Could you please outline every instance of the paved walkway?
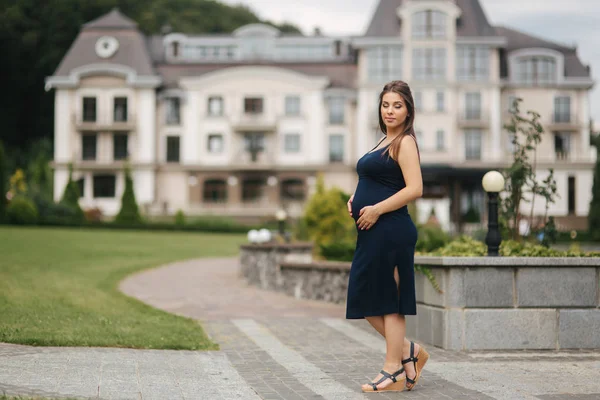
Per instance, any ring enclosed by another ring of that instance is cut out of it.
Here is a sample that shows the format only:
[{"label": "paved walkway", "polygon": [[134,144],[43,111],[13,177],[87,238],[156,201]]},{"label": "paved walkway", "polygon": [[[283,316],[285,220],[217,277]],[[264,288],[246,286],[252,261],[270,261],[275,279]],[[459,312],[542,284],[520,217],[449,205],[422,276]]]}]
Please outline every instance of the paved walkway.
[{"label": "paved walkway", "polygon": [[41,396],[113,399],[195,399],[218,400],[241,399],[324,399],[328,400],[357,399],[600,399],[600,352],[523,352],[457,353],[429,347],[431,358],[416,389],[411,392],[366,395],[360,392],[360,385],[373,377],[382,365],[385,343],[365,321],[346,321],[343,306],[309,301],[299,301],[284,295],[248,287],[238,276],[237,259],[206,259],[174,264],[132,276],[121,284],[123,292],[161,309],[199,319],[211,337],[222,346],[219,352],[166,351],[99,348],[45,348],[0,344],[0,393]]}]

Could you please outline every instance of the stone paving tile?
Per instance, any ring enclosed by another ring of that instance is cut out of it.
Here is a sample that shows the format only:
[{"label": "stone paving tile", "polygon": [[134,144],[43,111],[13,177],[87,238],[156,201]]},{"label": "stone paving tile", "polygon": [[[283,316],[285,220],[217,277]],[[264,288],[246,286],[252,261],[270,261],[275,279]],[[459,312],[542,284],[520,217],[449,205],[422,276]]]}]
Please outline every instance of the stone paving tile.
[{"label": "stone paving tile", "polygon": [[206,321],[204,327],[211,339],[219,343],[221,349],[227,356],[229,360],[239,373],[258,395],[265,399],[281,399],[285,400],[297,398],[302,399],[324,399],[302,384],[287,370],[279,364],[247,336],[240,331],[231,321]]},{"label": "stone paving tile", "polygon": [[[383,353],[368,349],[346,336],[318,321],[311,319],[270,319],[263,323],[277,338],[293,349],[299,352],[307,359],[336,380],[351,389],[360,392],[360,386],[375,377],[383,364],[384,358]],[[410,392],[392,393],[378,393],[379,398],[389,399],[410,398],[429,398],[492,399],[483,393],[464,388],[445,380],[438,375],[429,372],[425,369],[417,388]]]},{"label": "stone paving tile", "polygon": [[540,395],[536,397],[541,400],[596,400],[600,399],[600,392],[596,393],[585,394],[575,395],[571,394],[549,395]]}]

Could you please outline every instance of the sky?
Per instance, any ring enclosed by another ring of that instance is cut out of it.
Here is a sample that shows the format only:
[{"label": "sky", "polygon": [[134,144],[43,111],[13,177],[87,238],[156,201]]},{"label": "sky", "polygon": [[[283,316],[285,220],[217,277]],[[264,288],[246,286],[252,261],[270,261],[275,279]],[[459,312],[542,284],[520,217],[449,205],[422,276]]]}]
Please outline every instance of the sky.
[{"label": "sky", "polygon": [[[592,77],[598,81],[591,93],[591,115],[596,123],[600,125],[600,0],[480,0],[490,24],[509,27],[553,41],[564,44],[577,46],[578,54],[584,65],[591,65]],[[312,34],[315,27],[319,27],[324,35],[340,36],[353,35],[363,35],[379,0],[304,0],[292,2],[277,0],[220,0],[229,4],[243,4],[249,6],[259,17],[279,23],[284,21],[293,23],[306,34]]]}]

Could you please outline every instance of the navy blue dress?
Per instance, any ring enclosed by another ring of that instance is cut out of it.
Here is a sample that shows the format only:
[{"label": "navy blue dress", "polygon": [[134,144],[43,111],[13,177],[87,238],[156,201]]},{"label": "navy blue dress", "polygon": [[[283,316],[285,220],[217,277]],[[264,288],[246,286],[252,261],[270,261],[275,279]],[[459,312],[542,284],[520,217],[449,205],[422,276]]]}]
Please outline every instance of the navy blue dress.
[{"label": "navy blue dress", "polygon": [[[380,316],[397,313],[403,315],[416,315],[416,303],[414,273],[414,253],[417,240],[417,230],[409,214],[406,206],[397,210],[381,215],[375,224],[367,230],[358,230],[357,242],[349,277],[346,319],[358,319],[370,316]],[[389,146],[385,146],[364,155],[357,163],[357,171],[359,179],[352,204],[352,216],[356,222],[359,218],[359,211],[366,206],[373,205],[390,197],[406,186],[399,164],[384,151]],[[394,269],[397,265],[399,276],[398,287],[394,278]]]}]

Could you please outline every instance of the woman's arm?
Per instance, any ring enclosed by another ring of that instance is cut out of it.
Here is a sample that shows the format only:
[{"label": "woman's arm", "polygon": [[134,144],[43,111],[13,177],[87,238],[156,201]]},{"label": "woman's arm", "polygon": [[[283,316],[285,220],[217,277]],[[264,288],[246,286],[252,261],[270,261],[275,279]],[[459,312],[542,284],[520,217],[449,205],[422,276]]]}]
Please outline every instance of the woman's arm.
[{"label": "woman's arm", "polygon": [[402,171],[406,185],[407,186],[385,200],[374,205],[379,215],[394,211],[406,205],[412,201],[422,196],[423,190],[423,185],[419,157],[416,143],[413,138],[407,139],[405,138],[400,139],[402,140],[398,156],[398,162]]}]

